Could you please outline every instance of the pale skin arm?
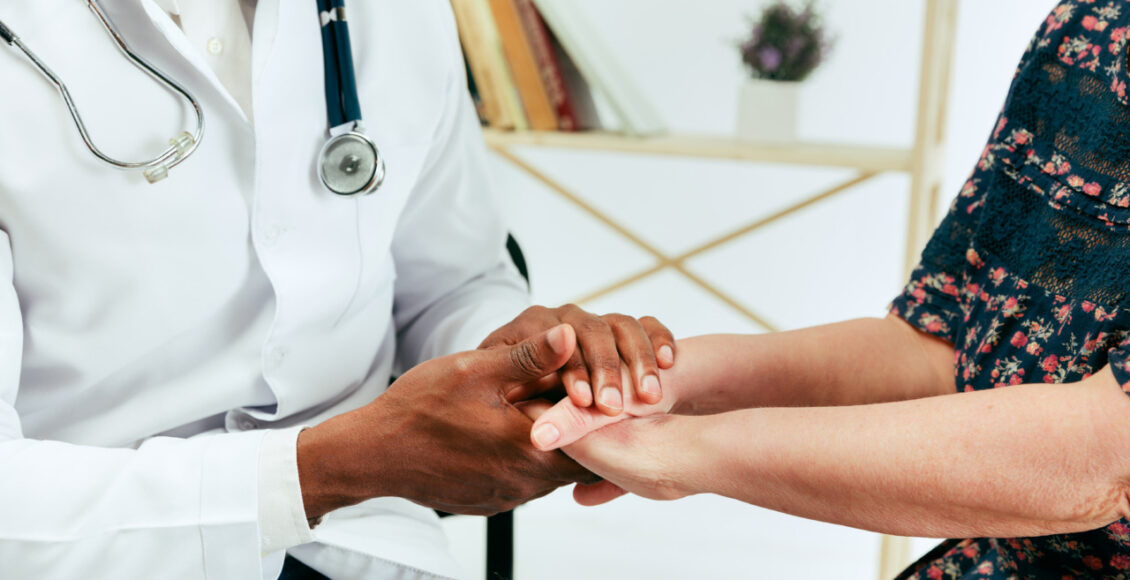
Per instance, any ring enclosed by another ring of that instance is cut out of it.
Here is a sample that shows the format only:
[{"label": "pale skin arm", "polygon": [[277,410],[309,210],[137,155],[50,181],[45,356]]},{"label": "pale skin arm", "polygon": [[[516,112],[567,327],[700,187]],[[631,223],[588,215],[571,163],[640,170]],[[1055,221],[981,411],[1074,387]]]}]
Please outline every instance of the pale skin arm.
[{"label": "pale skin arm", "polygon": [[533,431],[535,445],[545,450],[568,444],[591,431],[627,417],[669,412],[680,414],[706,414],[753,407],[854,405],[921,398],[954,392],[952,345],[916,330],[898,317],[890,316],[883,319],[862,319],[794,331],[760,335],[707,335],[678,341],[679,364],[659,373],[664,389],[661,402],[648,406],[629,396],[623,417],[601,417],[564,400],[538,420]]},{"label": "pale skin arm", "polygon": [[897,316],[881,319],[861,319],[782,333],[755,335],[708,335],[680,341],[680,351],[688,348],[687,363],[674,369],[670,381],[678,391],[675,412],[683,414],[703,414],[744,408],[774,406],[839,406],[911,399],[954,392],[953,349],[950,344],[916,330]]},{"label": "pale skin arm", "polygon": [[[1130,465],[1130,401],[1107,368],[1077,384],[1027,385],[899,402],[845,407],[748,409],[705,417],[657,416],[613,424],[565,448],[568,454],[608,481],[576,488],[577,501],[591,504],[609,500],[620,493],[617,487],[660,500],[698,493],[715,493],[794,515],[886,533],[938,537],[1011,537],[1077,532],[1099,528],[1129,515]],[[535,415],[544,408],[527,410]]]}]

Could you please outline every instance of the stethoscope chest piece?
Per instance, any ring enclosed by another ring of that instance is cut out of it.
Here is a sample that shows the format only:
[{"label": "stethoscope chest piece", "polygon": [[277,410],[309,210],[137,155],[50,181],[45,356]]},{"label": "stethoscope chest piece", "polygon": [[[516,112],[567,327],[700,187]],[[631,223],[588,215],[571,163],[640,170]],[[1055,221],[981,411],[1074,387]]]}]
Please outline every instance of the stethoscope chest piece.
[{"label": "stethoscope chest piece", "polygon": [[329,137],[318,158],[318,170],[320,178],[325,187],[335,194],[343,196],[365,195],[374,192],[384,180],[386,170],[384,160],[374,142],[366,135],[363,125],[354,69],[344,0],[318,0],[323,46],[327,116],[329,123]]},{"label": "stethoscope chest piece", "polygon": [[385,177],[385,162],[374,142],[358,127],[332,136],[323,146],[319,155],[318,170],[321,181],[331,192],[343,196],[365,195],[371,193],[379,188]]}]

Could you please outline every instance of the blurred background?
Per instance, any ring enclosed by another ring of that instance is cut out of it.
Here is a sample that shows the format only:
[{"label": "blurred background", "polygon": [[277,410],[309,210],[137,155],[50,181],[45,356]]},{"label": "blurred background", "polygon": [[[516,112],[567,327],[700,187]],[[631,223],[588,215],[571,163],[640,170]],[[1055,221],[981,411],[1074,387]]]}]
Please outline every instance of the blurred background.
[{"label": "blurred background", "polygon": [[[873,580],[879,576],[879,535],[796,518],[716,497],[693,497],[668,504],[628,497],[594,509],[575,505],[567,488],[516,511],[516,579],[629,578],[828,578]],[[880,316],[903,284],[909,181],[905,173],[882,176],[687,261],[688,271],[731,296],[781,330],[866,316]],[[510,151],[657,249],[674,256],[852,177],[851,170],[516,145]],[[751,0],[569,0],[594,23],[592,29],[646,97],[670,133],[734,135],[739,88],[746,77],[737,47],[764,3]],[[802,140],[868,146],[909,148],[915,135],[925,4],[922,0],[825,0],[817,5],[835,42],[833,53],[800,88],[798,133]],[[534,302],[550,305],[572,302],[626,276],[656,264],[655,258],[504,158],[492,153],[490,171],[529,264]],[[937,218],[941,218],[976,162],[1005,96],[1018,58],[1054,2],[1050,0],[960,0]],[[719,332],[758,333],[766,330],[676,271],[667,270],[581,305],[593,311],[657,316],[680,337]],[[481,577],[484,559],[484,524],[481,518],[445,519],[453,547],[471,577]],[[915,539],[913,557],[930,549],[938,540]]]}]

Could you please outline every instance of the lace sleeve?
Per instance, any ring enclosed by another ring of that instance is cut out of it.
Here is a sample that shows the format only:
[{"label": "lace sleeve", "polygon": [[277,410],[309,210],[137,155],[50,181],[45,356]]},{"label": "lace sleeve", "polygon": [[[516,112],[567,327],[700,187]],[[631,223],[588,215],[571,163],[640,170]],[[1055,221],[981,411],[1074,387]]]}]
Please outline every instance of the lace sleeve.
[{"label": "lace sleeve", "polygon": [[[985,204],[986,192],[992,183],[1002,138],[1007,136],[1009,121],[1005,115],[1009,107],[1006,100],[1005,111],[1000,116],[990,139],[973,173],[952,204],[946,217],[934,233],[902,293],[891,302],[890,311],[925,332],[954,343],[958,325],[964,319],[960,299],[961,281],[967,265],[980,266],[981,260],[971,242],[981,216],[980,208]],[[1016,78],[1048,42],[1048,34],[1059,29],[1070,14],[1058,5],[1043,22],[1019,60]]]},{"label": "lace sleeve", "polygon": [[971,244],[984,201],[984,189],[988,187],[989,176],[982,168],[985,164],[983,160],[978,169],[966,183],[961,193],[951,205],[947,215],[932,236],[902,293],[891,302],[890,311],[922,331],[954,343],[958,325],[963,318],[960,302],[961,281],[967,264],[980,262],[980,258]]}]

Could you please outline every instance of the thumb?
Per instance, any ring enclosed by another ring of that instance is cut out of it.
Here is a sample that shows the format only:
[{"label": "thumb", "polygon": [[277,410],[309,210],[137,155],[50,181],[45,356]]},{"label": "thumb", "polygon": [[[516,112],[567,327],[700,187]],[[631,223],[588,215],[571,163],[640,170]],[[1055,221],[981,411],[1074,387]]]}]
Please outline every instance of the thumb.
[{"label": "thumb", "polygon": [[526,412],[535,421],[531,431],[532,442],[539,450],[548,451],[569,445],[590,433],[608,425],[630,418],[628,414],[609,416],[593,407],[577,407],[570,398],[564,398],[548,409],[540,405],[535,412]]},{"label": "thumb", "polygon": [[[594,506],[609,502],[628,493],[628,492],[619,486],[607,480],[603,480],[592,484],[577,483],[573,491],[574,499],[578,504],[586,506]],[[519,403],[515,405],[526,414],[530,419],[537,420],[542,417],[548,412],[552,412],[557,406],[552,407],[546,400],[532,400]],[[615,419],[598,412],[593,414],[613,420]],[[562,402],[566,402],[569,400],[564,398]],[[538,437],[534,435],[535,443]]]},{"label": "thumb", "polygon": [[570,325],[561,324],[539,335],[527,339],[514,345],[495,349],[497,368],[503,378],[516,382],[526,382],[539,379],[561,368],[571,357],[576,347],[576,333]]}]

